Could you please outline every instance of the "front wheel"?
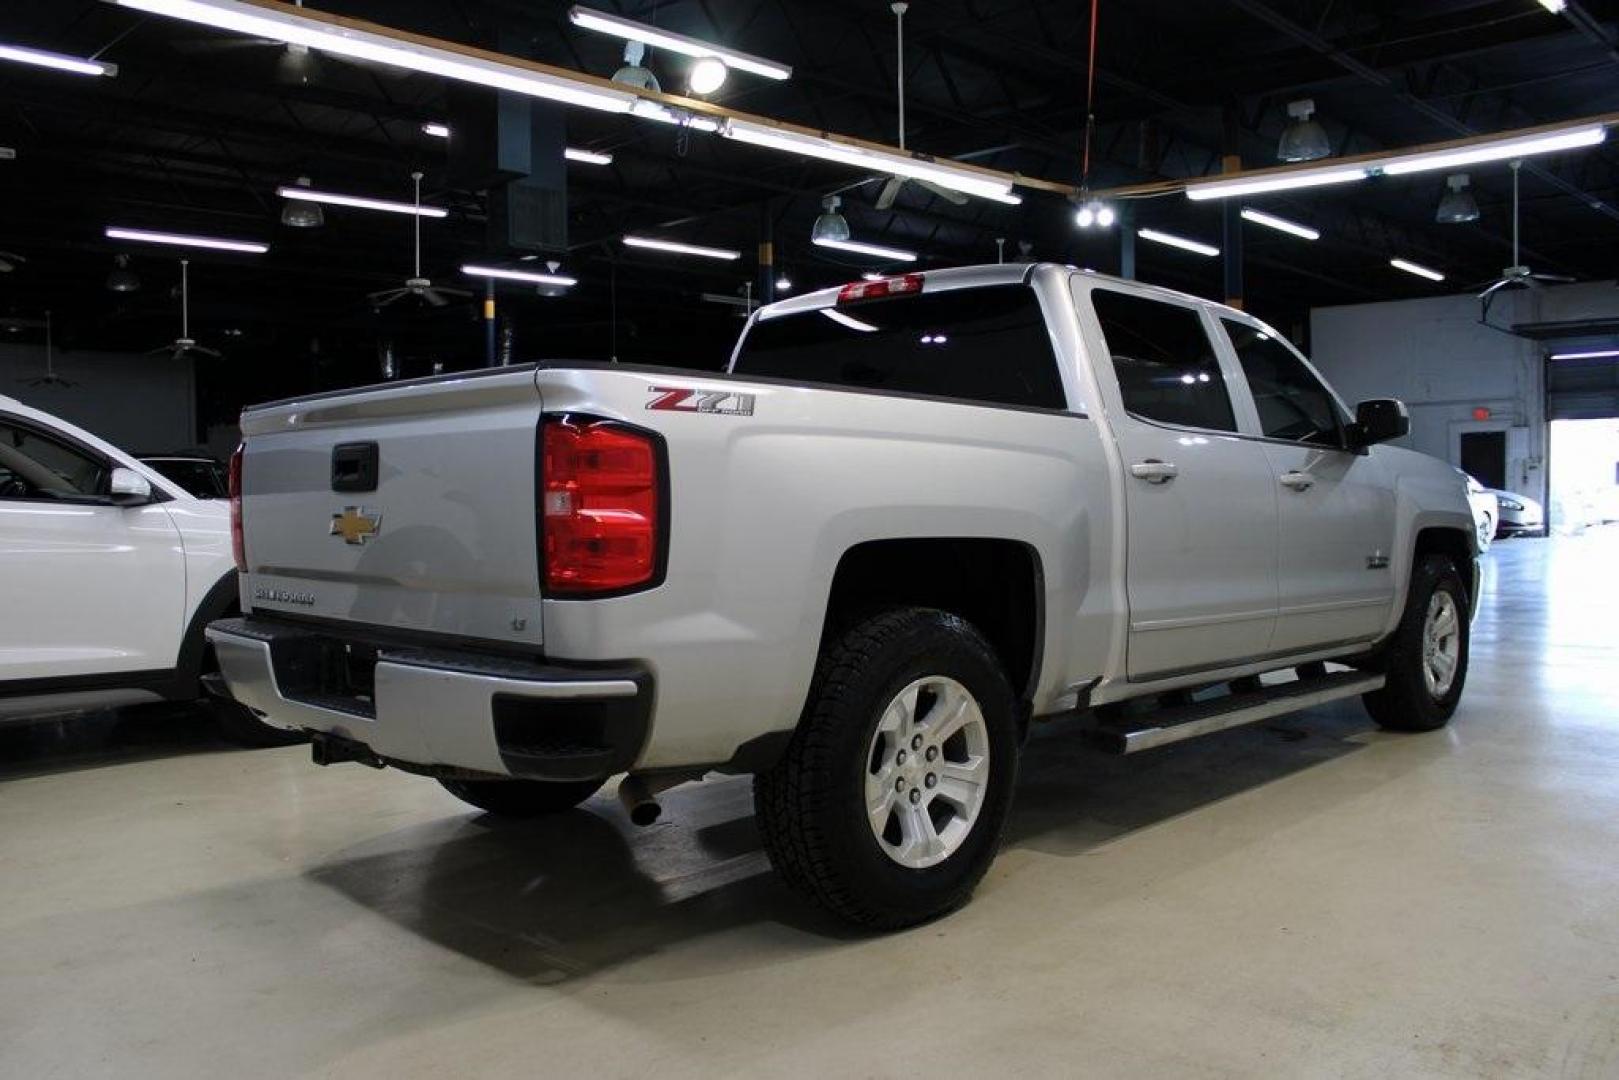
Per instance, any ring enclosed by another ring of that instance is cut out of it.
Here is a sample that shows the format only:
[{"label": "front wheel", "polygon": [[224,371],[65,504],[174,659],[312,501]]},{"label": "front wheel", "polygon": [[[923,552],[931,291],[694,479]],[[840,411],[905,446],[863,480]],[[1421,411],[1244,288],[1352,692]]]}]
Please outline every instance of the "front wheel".
[{"label": "front wheel", "polygon": [[1495,537],[1496,527],[1494,519],[1486,513],[1477,525],[1478,540],[1477,544],[1478,550],[1481,554],[1488,551]]},{"label": "front wheel", "polygon": [[1385,729],[1405,731],[1431,731],[1444,727],[1455,711],[1465,683],[1469,651],[1468,593],[1460,575],[1451,560],[1434,554],[1423,559],[1414,572],[1403,618],[1388,645],[1381,664],[1387,678],[1383,688],[1363,696],[1368,713]]},{"label": "front wheel", "polygon": [[880,614],[845,631],[822,653],[803,718],[780,762],[754,779],[755,805],[764,845],[774,867],[792,887],[848,922],[875,929],[897,929],[941,915],[964,903],[995,857],[1015,786],[1019,737],[1015,699],[996,653],[975,628],[955,615],[935,610],[905,607]]}]

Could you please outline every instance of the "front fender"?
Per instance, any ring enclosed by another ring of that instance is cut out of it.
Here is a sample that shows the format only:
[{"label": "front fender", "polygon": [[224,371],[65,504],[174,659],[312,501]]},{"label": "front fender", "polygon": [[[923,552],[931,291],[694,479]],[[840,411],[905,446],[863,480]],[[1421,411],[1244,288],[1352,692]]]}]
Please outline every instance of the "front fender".
[{"label": "front fender", "polygon": [[1403,614],[1409,590],[1419,537],[1425,530],[1440,529],[1456,532],[1472,557],[1462,571],[1468,577],[1474,611],[1477,605],[1477,533],[1464,483],[1454,469],[1437,459],[1398,448],[1378,448],[1389,450],[1388,470],[1393,479],[1395,499],[1395,532],[1391,554],[1395,594],[1384,636],[1395,631]]}]

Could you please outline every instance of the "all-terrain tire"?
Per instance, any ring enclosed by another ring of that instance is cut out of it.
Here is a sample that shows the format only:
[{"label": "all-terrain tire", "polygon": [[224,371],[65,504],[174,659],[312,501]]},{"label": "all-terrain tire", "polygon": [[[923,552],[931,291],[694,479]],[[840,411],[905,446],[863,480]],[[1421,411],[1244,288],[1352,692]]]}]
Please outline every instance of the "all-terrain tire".
[{"label": "all-terrain tire", "polygon": [[[754,780],[755,807],[764,846],[774,867],[791,887],[844,920],[864,928],[893,930],[932,919],[965,903],[997,853],[1015,785],[1020,738],[1016,702],[1003,667],[993,648],[972,625],[951,613],[910,606],[882,611],[844,630],[823,648],[802,718],[781,760]],[[934,866],[908,867],[886,852],[868,813],[867,783],[876,770],[872,756],[883,715],[915,682],[929,678],[966,689],[983,719],[977,735],[988,759],[981,802],[956,844]]]},{"label": "all-terrain tire", "polygon": [[[1415,566],[1402,620],[1385,648],[1378,665],[1386,676],[1385,687],[1362,696],[1367,711],[1380,726],[1389,730],[1423,732],[1444,728],[1457,707],[1465,683],[1469,652],[1469,600],[1463,579],[1451,559],[1440,555],[1428,555]],[[1428,638],[1435,625],[1429,613],[1444,604],[1435,597],[1447,596],[1454,619],[1455,667],[1449,682],[1436,690],[1424,670],[1429,665]]]}]

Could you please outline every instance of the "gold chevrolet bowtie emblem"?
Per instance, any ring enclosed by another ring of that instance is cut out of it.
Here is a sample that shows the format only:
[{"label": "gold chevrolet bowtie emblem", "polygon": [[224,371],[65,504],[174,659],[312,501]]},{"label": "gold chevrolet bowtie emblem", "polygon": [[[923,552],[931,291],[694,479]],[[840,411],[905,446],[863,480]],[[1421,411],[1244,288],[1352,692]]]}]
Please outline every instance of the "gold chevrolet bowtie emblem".
[{"label": "gold chevrolet bowtie emblem", "polygon": [[333,513],[329,534],[335,536],[340,536],[349,545],[361,546],[380,531],[381,513],[371,513],[360,507],[348,506],[338,513]]}]

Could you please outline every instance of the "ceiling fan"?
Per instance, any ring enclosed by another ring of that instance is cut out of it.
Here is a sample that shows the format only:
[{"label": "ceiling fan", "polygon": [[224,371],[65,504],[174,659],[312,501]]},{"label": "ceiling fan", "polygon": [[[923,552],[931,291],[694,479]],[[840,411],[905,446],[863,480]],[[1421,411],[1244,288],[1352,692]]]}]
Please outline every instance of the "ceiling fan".
[{"label": "ceiling fan", "polygon": [[[45,334],[45,348],[46,370],[43,376],[18,380],[29,386],[36,388],[49,387],[65,389],[75,386],[77,383],[57,375],[54,369],[54,350],[52,328],[52,313],[47,309],[43,323]],[[40,325],[37,320],[25,320],[35,325]]]},{"label": "ceiling fan", "polygon": [[[902,177],[895,174],[887,180],[880,192],[876,202],[877,209],[884,210],[891,208],[903,188],[908,184],[915,184],[956,205],[964,205],[969,201],[966,195],[924,179]],[[897,76],[898,118],[899,122],[898,145],[902,151],[906,149],[904,37],[903,17],[910,4],[903,2],[890,3],[891,10],[895,13],[898,49]]]},{"label": "ceiling fan", "polygon": [[1497,292],[1508,287],[1542,288],[1544,283],[1570,283],[1576,280],[1570,276],[1533,272],[1521,259],[1519,249],[1519,185],[1521,161],[1515,160],[1510,163],[1513,184],[1512,207],[1512,265],[1503,269],[1501,277],[1488,284],[1478,297],[1487,307]]},{"label": "ceiling fan", "polygon": [[[414,234],[414,275],[406,280],[403,287],[368,294],[372,306],[379,309],[408,297],[417,297],[434,307],[444,307],[454,298],[469,298],[473,295],[470,291],[446,287],[435,287],[429,279],[423,276],[421,268],[421,216],[419,212],[412,215]],[[418,212],[422,206],[421,193],[422,172],[416,171],[411,174],[414,184],[414,204]]]},{"label": "ceiling fan", "polygon": [[173,342],[150,351],[145,355],[152,356],[166,355],[173,359],[183,359],[194,355],[214,359],[219,359],[223,355],[217,350],[199,345],[189,334],[189,295],[188,268],[189,260],[180,259],[181,275],[180,293],[182,324],[181,335]]}]

